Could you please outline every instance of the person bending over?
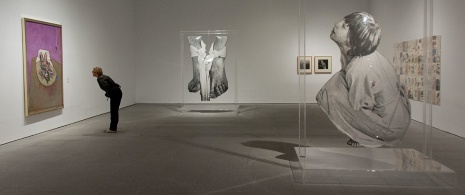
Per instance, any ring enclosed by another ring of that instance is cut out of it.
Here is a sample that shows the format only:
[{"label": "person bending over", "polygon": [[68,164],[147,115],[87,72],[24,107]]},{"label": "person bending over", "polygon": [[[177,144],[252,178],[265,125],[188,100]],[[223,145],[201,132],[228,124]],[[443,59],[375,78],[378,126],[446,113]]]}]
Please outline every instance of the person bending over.
[{"label": "person bending over", "polygon": [[105,91],[105,96],[110,99],[110,113],[111,117],[110,118],[111,120],[109,129],[104,131],[105,132],[112,133],[117,132],[117,127],[119,120],[119,108],[121,101],[122,97],[122,93],[120,85],[116,83],[108,76],[103,74],[102,68],[98,67],[94,67],[92,72],[94,77],[96,77],[99,85],[102,90]]}]

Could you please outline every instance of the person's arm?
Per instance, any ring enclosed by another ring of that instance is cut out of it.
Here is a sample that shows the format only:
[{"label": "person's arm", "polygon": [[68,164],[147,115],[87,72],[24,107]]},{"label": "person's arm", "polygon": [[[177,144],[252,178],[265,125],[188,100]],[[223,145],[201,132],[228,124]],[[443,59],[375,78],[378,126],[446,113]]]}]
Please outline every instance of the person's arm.
[{"label": "person's arm", "polygon": [[100,77],[97,78],[97,81],[100,87],[104,92],[105,90],[105,96],[108,97],[109,97],[109,87],[110,85],[105,78],[100,76]]}]

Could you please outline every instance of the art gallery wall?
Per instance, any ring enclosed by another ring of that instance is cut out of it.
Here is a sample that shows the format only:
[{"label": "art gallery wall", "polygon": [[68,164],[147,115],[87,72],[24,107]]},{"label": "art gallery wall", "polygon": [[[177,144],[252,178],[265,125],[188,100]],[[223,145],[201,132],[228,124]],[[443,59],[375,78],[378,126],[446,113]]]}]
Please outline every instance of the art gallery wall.
[{"label": "art gallery wall", "polygon": [[[136,102],[141,103],[180,103],[182,99],[182,90],[188,91],[182,88],[180,31],[233,30],[237,30],[236,47],[237,78],[229,78],[229,82],[238,82],[238,103],[297,103],[299,99],[298,82],[296,62],[298,53],[298,41],[299,1],[295,0],[284,1],[280,0],[202,0],[192,1],[180,0],[162,1],[140,0],[136,2],[137,40],[137,79]],[[367,9],[365,0],[330,0],[326,1],[314,0],[306,0],[302,5],[306,11],[306,27],[308,35],[306,55],[333,56],[333,72],[340,69],[339,56],[339,48],[330,40],[329,35],[335,23],[341,20],[346,14]],[[314,75],[308,76],[307,101],[314,104],[316,94],[331,75],[326,74]]]},{"label": "art gallery wall", "polygon": [[[0,0],[0,18],[2,18],[0,34],[2,38],[0,50],[1,67],[0,86],[1,91],[0,112],[0,144],[32,135],[98,115],[109,111],[109,103],[91,73],[93,66],[101,66],[105,74],[109,75],[122,86],[124,94],[121,107],[135,104],[135,63],[134,4],[132,0],[85,0],[73,1],[51,0],[44,1],[26,0]],[[24,117],[24,111],[22,33],[21,17],[30,18],[55,23],[62,24],[63,50],[63,75],[64,85],[64,109]],[[88,128],[98,128],[98,126]]]},{"label": "art gallery wall", "polygon": [[441,83],[441,106],[433,106],[433,125],[457,135],[465,138],[465,120],[463,120],[465,115],[465,91],[463,85],[465,82],[464,72],[465,73],[464,49],[465,43],[464,34],[465,36],[465,26],[462,24],[465,17],[465,1],[461,0],[451,0],[447,1],[434,1],[433,6],[433,33],[442,36]]},{"label": "art gallery wall", "polygon": [[[465,63],[463,59],[463,51],[465,28],[463,24],[463,18],[465,18],[465,1],[461,0],[450,0],[446,1],[433,1],[433,25],[432,23],[433,35],[442,35],[441,56],[441,106],[433,106],[432,114],[433,120],[433,126],[461,137],[465,137],[465,120],[462,119],[465,115],[465,92],[462,87],[465,82],[463,74],[465,71]],[[373,0],[371,4],[372,13],[382,26],[383,32],[382,42],[380,46],[380,50],[383,54],[387,54],[388,58],[392,60],[393,46],[397,42],[416,39],[423,37],[424,0],[412,0],[408,1],[398,0]],[[423,103],[416,101],[411,101],[412,105],[412,119],[419,121],[423,121]]]}]

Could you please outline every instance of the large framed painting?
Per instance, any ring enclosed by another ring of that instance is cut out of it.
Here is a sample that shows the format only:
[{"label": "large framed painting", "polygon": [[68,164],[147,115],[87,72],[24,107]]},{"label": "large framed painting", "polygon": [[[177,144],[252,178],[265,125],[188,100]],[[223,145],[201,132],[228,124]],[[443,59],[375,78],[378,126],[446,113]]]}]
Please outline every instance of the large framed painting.
[{"label": "large framed painting", "polygon": [[315,64],[315,73],[328,73],[328,74],[332,73],[332,57],[330,56],[317,56],[313,59],[315,59],[314,66]]},{"label": "large framed painting", "polygon": [[63,91],[63,62],[62,39],[62,26],[57,24],[26,18],[22,18],[23,43],[24,88],[25,116],[64,108]]}]

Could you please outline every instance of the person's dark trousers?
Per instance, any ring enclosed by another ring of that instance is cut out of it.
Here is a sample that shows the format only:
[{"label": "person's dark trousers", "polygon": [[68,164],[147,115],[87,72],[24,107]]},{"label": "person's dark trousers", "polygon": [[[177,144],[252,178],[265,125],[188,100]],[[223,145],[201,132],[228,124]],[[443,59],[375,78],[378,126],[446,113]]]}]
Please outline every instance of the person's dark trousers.
[{"label": "person's dark trousers", "polygon": [[110,110],[111,118],[110,129],[108,130],[116,131],[119,120],[119,107],[121,102],[122,96],[122,92],[120,88],[118,87],[114,87],[116,88],[112,88],[110,94]]}]

